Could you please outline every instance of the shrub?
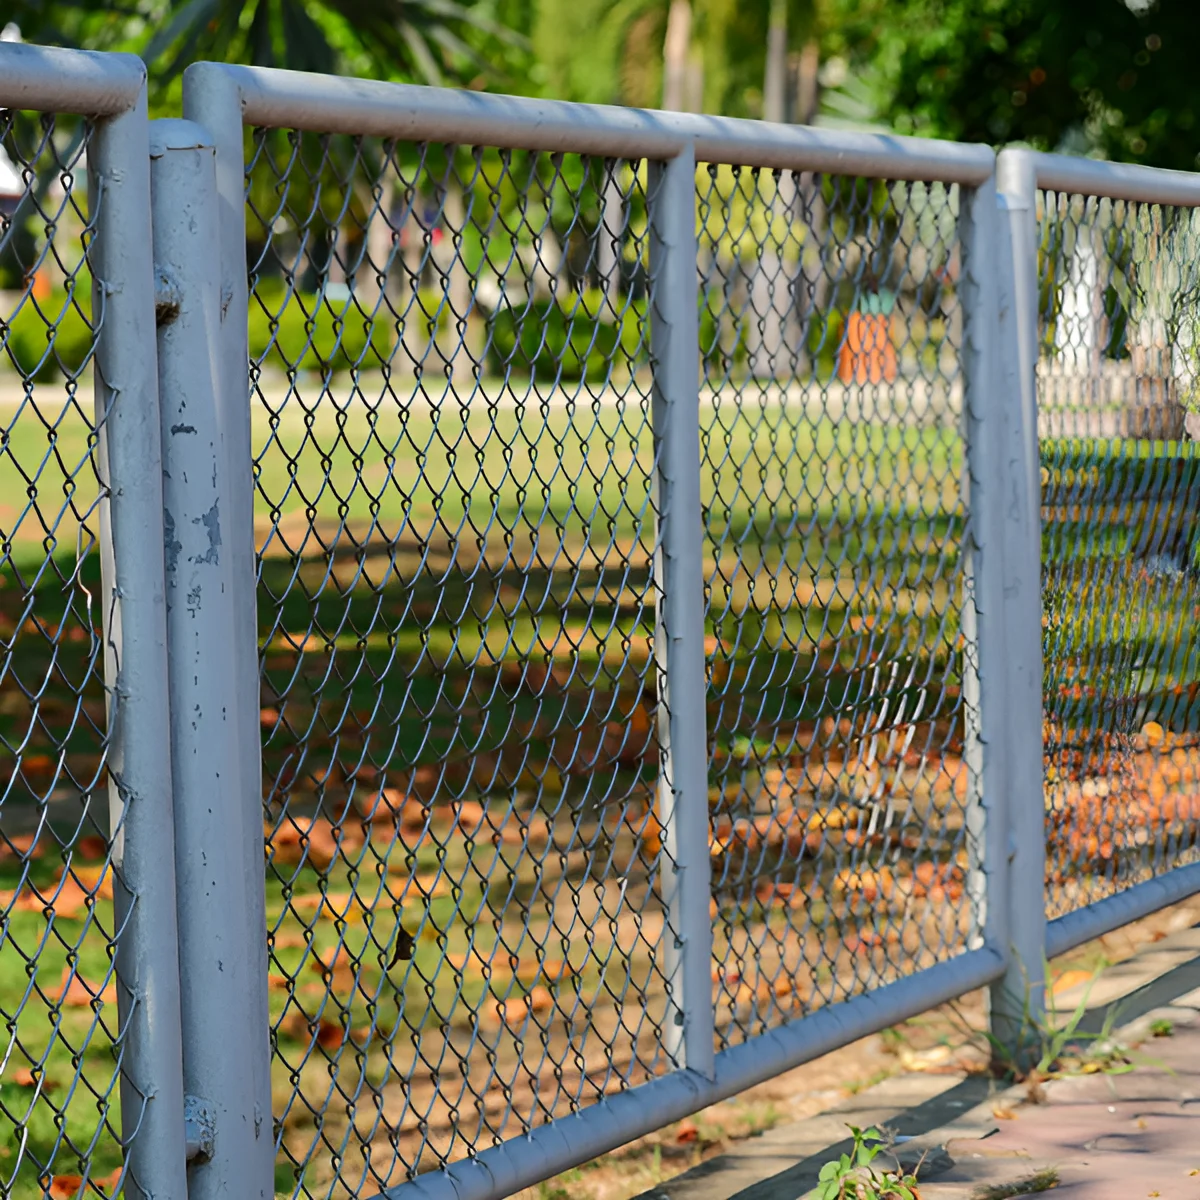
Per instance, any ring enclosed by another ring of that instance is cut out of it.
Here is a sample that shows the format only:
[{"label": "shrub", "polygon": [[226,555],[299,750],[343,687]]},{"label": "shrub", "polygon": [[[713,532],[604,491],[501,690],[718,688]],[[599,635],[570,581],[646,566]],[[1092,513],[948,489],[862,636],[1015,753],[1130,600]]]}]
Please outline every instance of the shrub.
[{"label": "shrub", "polygon": [[[36,307],[28,297],[8,323],[0,319],[0,344],[3,348],[1,360],[24,376],[44,383],[65,373],[75,377],[87,364],[94,344],[94,332],[75,302],[69,301],[66,291],[56,290]],[[83,302],[90,310],[90,297]]]},{"label": "shrub", "polygon": [[699,321],[700,353],[709,378],[714,383],[724,374],[745,363],[748,351],[746,325],[741,321],[736,330],[736,338],[731,339],[730,335],[733,331],[733,322],[711,306],[721,304],[720,294],[708,297],[708,303],[702,296]]},{"label": "shrub", "polygon": [[370,370],[393,360],[400,364],[408,359],[394,353],[399,328],[419,329],[421,342],[429,340],[435,326],[444,332],[450,325],[450,312],[442,304],[442,293],[422,290],[415,303],[395,306],[400,315],[396,316],[384,305],[373,319],[350,299],[320,300],[316,294],[287,293],[285,286],[275,280],[259,283],[251,300],[249,318],[249,350],[252,361],[284,371],[291,369],[327,375],[356,368]]},{"label": "shrub", "polygon": [[[715,293],[709,296],[707,304],[702,300],[699,325],[701,355],[710,380],[715,381],[725,373],[736,374],[748,361],[749,329],[757,318],[749,307],[741,313],[734,332],[735,324],[733,315],[720,313],[721,296]],[[834,373],[844,329],[845,317],[839,310],[830,309],[808,314],[806,320],[806,351],[814,374],[819,378],[828,378]],[[785,356],[780,365],[788,361]]]},{"label": "shrub", "polygon": [[491,368],[499,374],[531,372],[537,380],[571,382],[582,380],[591,383],[604,381],[615,361],[634,362],[648,358],[649,329],[644,329],[645,305],[631,301],[616,321],[598,291],[581,294],[572,293],[560,300],[542,300],[519,306],[502,306],[489,321],[488,354]]}]

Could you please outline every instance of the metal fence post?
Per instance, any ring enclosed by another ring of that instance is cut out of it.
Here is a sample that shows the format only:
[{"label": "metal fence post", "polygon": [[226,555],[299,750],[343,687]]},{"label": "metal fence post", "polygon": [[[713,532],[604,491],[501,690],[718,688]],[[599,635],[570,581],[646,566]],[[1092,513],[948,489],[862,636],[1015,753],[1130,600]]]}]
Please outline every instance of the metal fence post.
[{"label": "metal fence post", "polygon": [[966,816],[969,862],[967,888],[972,904],[971,946],[989,945],[1007,953],[1007,857],[1005,851],[1005,801],[1008,794],[1002,544],[1002,476],[994,448],[1001,438],[1002,407],[994,386],[998,351],[997,340],[998,213],[994,174],[978,187],[961,190],[960,213],[963,262],[960,296],[964,314],[963,353],[963,423],[964,445],[963,500],[968,515],[963,537],[962,668],[964,715],[964,761],[969,775]]},{"label": "metal fence post", "polygon": [[1003,151],[997,160],[997,183],[1001,210],[998,331],[999,343],[996,383],[1004,414],[997,458],[1003,474],[1003,547],[1008,779],[1007,816],[1009,861],[1007,931],[1010,954],[1008,972],[991,990],[993,1034],[1004,1046],[1016,1047],[1043,1013],[1046,935],[1044,798],[1043,794],[1040,469],[1037,426],[1036,369],[1038,354],[1038,254],[1035,159],[1025,151]]},{"label": "metal fence post", "polygon": [[245,871],[244,808],[257,800],[244,779],[237,703],[237,584],[227,540],[229,466],[223,412],[219,404],[221,297],[220,261],[213,253],[218,228],[215,152],[207,131],[188,120],[155,121],[150,142],[155,269],[168,300],[159,329],[159,382],[163,446],[166,565],[176,827],[185,1084],[188,1104],[203,1135],[189,1173],[190,1200],[219,1195],[270,1196],[273,1192],[273,1135],[254,1084],[271,1066],[267,1013],[248,1001],[257,988],[263,938],[247,928],[245,914],[264,885]]},{"label": "metal fence post", "polygon": [[666,1047],[674,1062],[711,1079],[714,1071],[714,1015],[711,977],[712,961],[704,635],[703,522],[700,487],[698,286],[694,150],[689,143],[674,159],[651,164],[649,193],[650,227],[652,401],[658,520],[655,561],[657,592],[655,651],[658,676],[660,753],[659,806],[669,860],[661,882],[667,918],[667,973],[670,995],[666,1017]]},{"label": "metal fence post", "polygon": [[99,471],[107,492],[101,507],[102,608],[110,738],[108,764],[116,938],[125,1196],[161,1199],[186,1196],[185,1150],[168,689],[160,435],[157,399],[154,272],[147,230],[150,224],[149,137],[144,66],[130,57],[130,70],[142,74],[141,92],[132,110],[98,122],[88,155],[89,187],[96,228],[92,256],[94,311],[100,322],[95,368]]},{"label": "metal fence post", "polygon": [[[225,444],[227,515],[221,523],[228,550],[233,591],[239,751],[244,794],[241,809],[247,904],[245,919],[248,936],[258,947],[246,1002],[264,1023],[268,1022],[267,963],[263,834],[260,696],[257,621],[257,572],[255,549],[248,337],[248,289],[246,263],[244,138],[241,94],[230,70],[219,64],[199,63],[188,68],[184,76],[184,116],[201,124],[211,136],[216,153],[217,229],[221,295],[221,321],[216,332],[220,378],[216,400]],[[269,1063],[255,1062],[253,1087],[264,1134],[271,1134],[271,1092]]]}]

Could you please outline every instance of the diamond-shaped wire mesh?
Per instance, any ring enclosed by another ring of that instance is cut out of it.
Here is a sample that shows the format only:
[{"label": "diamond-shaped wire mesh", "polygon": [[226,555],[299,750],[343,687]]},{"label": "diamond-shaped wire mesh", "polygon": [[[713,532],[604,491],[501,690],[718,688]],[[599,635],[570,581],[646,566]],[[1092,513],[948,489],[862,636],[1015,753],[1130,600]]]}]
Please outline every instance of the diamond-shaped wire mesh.
[{"label": "diamond-shaped wire mesh", "polygon": [[1039,367],[1039,430],[1042,473],[1045,787],[1049,916],[1057,917],[1200,857],[1200,744],[1197,546],[1200,464],[1194,440],[1200,355],[1200,214],[1190,209],[1045,192],[1039,195],[1040,362]]},{"label": "diamond-shaped wire mesh", "polygon": [[247,190],[263,731],[275,1105],[281,1192],[305,1196],[364,1195],[523,1131],[667,1069],[661,873],[667,860],[653,804],[659,761],[653,644],[655,523],[647,303],[646,164],[257,130],[248,134]]},{"label": "diamond-shaped wire mesh", "polygon": [[85,156],[92,128],[78,118],[0,110],[0,909],[0,1008],[5,1028],[5,1050],[0,1062],[0,1193],[14,1198],[114,1194],[121,1176],[118,1070],[121,1038],[115,1001],[114,930],[105,765],[107,744],[99,581],[99,502],[103,492],[95,452],[102,419],[93,408],[91,360],[102,315],[93,309],[89,254],[97,212],[88,202]]},{"label": "diamond-shaped wire mesh", "polygon": [[702,445],[706,511],[711,835],[718,1047],[734,1044],[823,1005],[863,992],[963,951],[973,928],[965,887],[968,865],[963,680],[967,650],[959,633],[965,588],[960,551],[964,526],[958,188],[710,166],[698,172],[701,271]]}]

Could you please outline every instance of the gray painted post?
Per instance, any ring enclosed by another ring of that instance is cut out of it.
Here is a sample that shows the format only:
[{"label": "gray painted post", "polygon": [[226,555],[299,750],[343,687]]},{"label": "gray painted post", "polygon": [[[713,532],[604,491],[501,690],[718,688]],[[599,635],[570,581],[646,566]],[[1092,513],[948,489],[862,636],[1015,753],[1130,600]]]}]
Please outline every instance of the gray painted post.
[{"label": "gray painted post", "polygon": [[[228,550],[233,591],[236,676],[237,724],[243,793],[241,805],[243,866],[246,882],[247,907],[244,916],[248,939],[259,947],[245,1002],[265,1025],[268,1021],[265,880],[263,832],[259,667],[257,635],[257,578],[253,517],[254,496],[248,364],[248,290],[246,260],[242,98],[231,71],[221,65],[200,63],[188,68],[184,76],[184,116],[204,126],[215,146],[222,318],[217,332],[220,381],[216,396],[225,443],[228,508],[222,522],[223,539]],[[273,1141],[269,1064],[252,1063],[254,1089],[264,1140]],[[244,1196],[273,1196],[270,1176],[263,1182],[256,1175],[254,1192],[243,1187]]]},{"label": "gray painted post", "polygon": [[1043,791],[1040,470],[1037,429],[1036,369],[1038,353],[1038,248],[1035,158],[1025,151],[1003,151],[997,160],[997,182],[1003,218],[999,227],[1001,247],[998,388],[1004,414],[1002,441],[997,455],[1003,475],[1003,536],[1008,780],[1007,813],[1009,859],[1007,933],[1010,955],[1007,975],[991,988],[992,1030],[1002,1045],[1016,1046],[1025,1020],[1040,1020],[1043,1012],[1046,938],[1044,797]]},{"label": "gray painted post", "polygon": [[145,67],[131,56],[124,61],[141,77],[141,91],[131,110],[98,122],[88,155],[90,205],[97,227],[91,255],[94,312],[101,322],[95,361],[95,403],[99,427],[98,468],[109,492],[101,505],[101,588],[109,735],[108,772],[117,945],[115,958],[120,1029],[121,1099],[125,1165],[123,1193],[132,1200],[186,1197],[185,1144],[170,745],[160,432],[157,399],[154,272],[147,230],[151,221]]},{"label": "gray painted post", "polygon": [[1007,954],[1007,877],[1005,801],[1008,795],[1006,664],[1004,615],[1002,474],[995,448],[1002,439],[1003,406],[995,386],[998,363],[998,315],[999,217],[994,176],[977,187],[960,191],[963,266],[959,296],[963,307],[964,453],[963,501],[969,515],[963,541],[963,697],[965,713],[964,758],[968,772],[967,823],[969,863],[967,890],[972,906],[971,948],[987,945]]},{"label": "gray painted post", "polygon": [[217,400],[220,378],[221,280],[217,244],[216,155],[208,132],[188,120],[161,120],[152,125],[151,170],[154,257],[159,279],[171,293],[172,311],[165,314],[158,335],[159,386],[163,451],[167,602],[175,816],[186,1101],[211,1139],[189,1166],[189,1200],[233,1194],[266,1196],[273,1193],[273,1138],[269,1115],[254,1085],[271,1067],[267,1013],[246,999],[255,994],[262,963],[263,934],[252,935],[244,919],[263,883],[245,872],[244,808],[257,799],[244,780],[238,712],[230,684],[239,674],[235,566],[228,551],[228,459],[223,411]]},{"label": "gray painted post", "polygon": [[659,698],[658,729],[661,757],[658,799],[668,858],[661,879],[666,914],[666,974],[670,987],[665,1036],[666,1050],[676,1064],[711,1079],[714,1071],[714,1015],[711,980],[712,942],[705,692],[703,526],[700,487],[698,286],[694,154],[690,144],[673,159],[651,164],[649,187],[650,232],[652,400],[658,527],[655,561],[657,592],[655,647]]}]

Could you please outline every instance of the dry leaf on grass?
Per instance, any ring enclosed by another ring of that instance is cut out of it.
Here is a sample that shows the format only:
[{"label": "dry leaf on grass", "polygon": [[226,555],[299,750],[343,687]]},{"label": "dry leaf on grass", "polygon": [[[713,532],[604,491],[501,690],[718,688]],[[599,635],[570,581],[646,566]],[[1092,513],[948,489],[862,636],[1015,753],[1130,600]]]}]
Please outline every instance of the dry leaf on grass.
[{"label": "dry leaf on grass", "polygon": [[310,971],[318,974],[332,991],[351,991],[356,985],[359,964],[344,946],[338,946],[327,957],[315,951],[307,967]]},{"label": "dry leaf on grass", "polygon": [[76,851],[84,860],[102,860],[106,858],[108,853],[108,844],[104,838],[97,835],[85,835],[78,840],[75,846]]},{"label": "dry leaf on grass", "polygon": [[14,1069],[10,1081],[17,1086],[24,1087],[34,1087],[40,1085],[42,1091],[47,1092],[58,1089],[59,1085],[57,1081],[48,1078],[43,1074],[39,1078],[29,1066],[24,1066]]},{"label": "dry leaf on grass", "polygon": [[699,1132],[696,1124],[687,1118],[679,1123],[676,1129],[674,1140],[676,1144],[683,1145],[693,1143],[697,1141],[699,1137]]},{"label": "dry leaf on grass", "polygon": [[765,908],[777,905],[785,907],[796,908],[803,907],[807,900],[806,895],[791,883],[782,883],[764,882],[755,887],[755,899]]},{"label": "dry leaf on grass", "polygon": [[515,971],[515,976],[522,984],[529,984],[541,979],[552,984],[573,976],[579,972],[568,962],[554,959],[548,959],[541,963],[534,961],[520,964]]},{"label": "dry leaf on grass", "polygon": [[1094,977],[1092,973],[1082,970],[1077,969],[1065,971],[1054,980],[1051,990],[1053,996],[1058,996],[1077,986],[1091,982]]},{"label": "dry leaf on grass", "polygon": [[101,989],[88,983],[77,973],[72,972],[71,966],[64,966],[60,983],[60,988],[57,998],[60,1004],[66,1007],[89,1007],[97,1000],[103,1003],[116,1003],[116,980],[111,980]]},{"label": "dry leaf on grass", "polygon": [[0,860],[12,857],[23,859],[40,859],[44,854],[44,845],[37,840],[37,834],[13,835],[6,835],[0,832]]},{"label": "dry leaf on grass", "polygon": [[835,889],[856,893],[867,903],[874,903],[877,899],[889,900],[894,896],[896,889],[896,882],[892,871],[885,867],[876,871],[872,870],[857,871],[850,869],[844,869],[838,872],[834,883]]},{"label": "dry leaf on grass", "polygon": [[397,937],[396,946],[392,957],[388,965],[389,970],[402,961],[408,961],[412,959],[415,946],[415,941],[412,935],[401,926],[397,930]]},{"label": "dry leaf on grass", "polygon": [[69,1200],[82,1194],[90,1194],[93,1188],[107,1189],[108,1194],[113,1194],[121,1181],[124,1168],[116,1167],[112,1172],[102,1176],[91,1176],[85,1193],[83,1176],[64,1174],[41,1179],[41,1184],[44,1190],[44,1194],[52,1200]]},{"label": "dry leaf on grass", "polygon": [[554,998],[548,989],[538,984],[527,995],[510,997],[506,1000],[497,1000],[487,1010],[500,1024],[513,1028],[520,1027],[531,1013],[536,1014],[548,1012],[554,1008]]},{"label": "dry leaf on grass", "polygon": [[886,945],[893,945],[899,943],[900,937],[898,930],[890,929],[885,932],[873,931],[848,936],[843,939],[843,944],[852,953],[864,954]]}]

